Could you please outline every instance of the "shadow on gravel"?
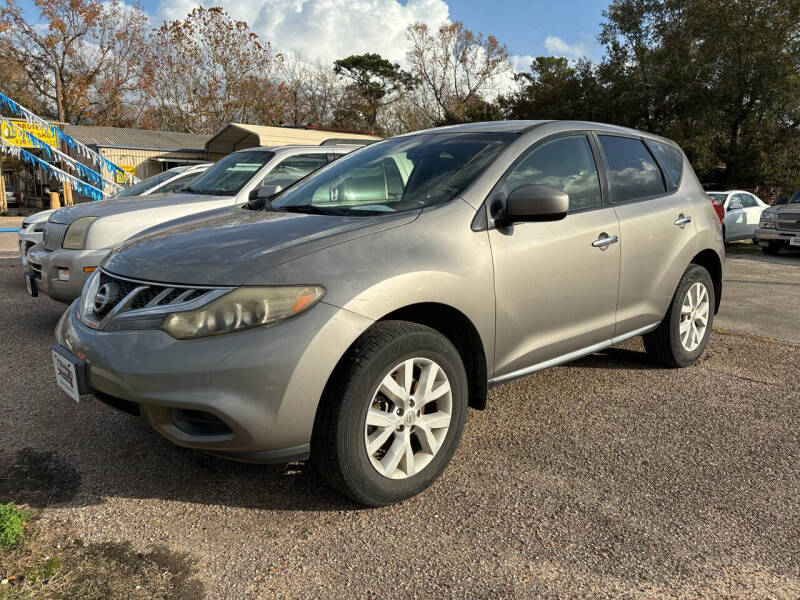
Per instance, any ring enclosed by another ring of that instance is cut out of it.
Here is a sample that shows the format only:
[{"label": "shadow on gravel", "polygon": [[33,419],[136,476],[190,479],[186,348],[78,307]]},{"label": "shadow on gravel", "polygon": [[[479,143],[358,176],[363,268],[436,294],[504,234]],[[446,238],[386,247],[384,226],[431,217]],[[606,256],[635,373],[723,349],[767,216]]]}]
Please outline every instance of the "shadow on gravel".
[{"label": "shadow on gravel", "polygon": [[612,347],[569,363],[565,366],[571,367],[584,368],[611,369],[636,370],[648,370],[661,368],[653,362],[645,352],[636,351],[622,348]]},{"label": "shadow on gravel", "polygon": [[23,503],[38,508],[43,508],[56,504],[63,504],[74,500],[81,485],[81,476],[73,466],[63,461],[52,451],[40,452],[30,448],[26,448],[17,452],[16,457],[0,476],[0,503],[8,502]]}]

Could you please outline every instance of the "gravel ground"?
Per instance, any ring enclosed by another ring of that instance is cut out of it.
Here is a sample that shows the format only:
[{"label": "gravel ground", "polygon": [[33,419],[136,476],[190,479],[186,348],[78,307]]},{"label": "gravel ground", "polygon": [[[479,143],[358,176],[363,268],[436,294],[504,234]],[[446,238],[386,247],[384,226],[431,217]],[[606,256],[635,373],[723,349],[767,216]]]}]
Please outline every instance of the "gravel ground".
[{"label": "gravel ground", "polygon": [[77,405],[56,390],[49,353],[53,329],[64,307],[46,298],[26,298],[12,234],[0,234],[0,334],[3,417],[0,421],[0,501],[10,498],[43,508],[42,526],[89,542],[131,543],[138,553],[161,547],[190,555],[207,598],[320,598],[741,597],[798,598],[800,591],[800,346],[723,330],[717,331],[698,365],[681,371],[656,368],[647,361],[638,340],[492,390],[486,412],[470,411],[461,447],[441,480],[423,494],[400,505],[376,510],[359,509],[324,487],[309,466],[292,464],[288,469],[231,463],[170,445],[139,421],[90,400]]}]

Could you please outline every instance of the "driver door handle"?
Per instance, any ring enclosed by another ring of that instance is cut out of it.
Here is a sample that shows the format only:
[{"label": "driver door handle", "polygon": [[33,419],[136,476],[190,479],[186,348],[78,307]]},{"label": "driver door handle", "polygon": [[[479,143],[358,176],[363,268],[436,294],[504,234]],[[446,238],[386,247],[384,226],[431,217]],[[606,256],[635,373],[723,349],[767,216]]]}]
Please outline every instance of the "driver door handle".
[{"label": "driver door handle", "polygon": [[611,245],[619,241],[618,235],[609,235],[605,233],[601,233],[597,240],[593,241],[591,246],[605,250]]},{"label": "driver door handle", "polygon": [[674,224],[682,228],[686,225],[690,223],[691,223],[692,219],[691,216],[685,216],[681,213],[678,218],[678,219],[674,221]]}]

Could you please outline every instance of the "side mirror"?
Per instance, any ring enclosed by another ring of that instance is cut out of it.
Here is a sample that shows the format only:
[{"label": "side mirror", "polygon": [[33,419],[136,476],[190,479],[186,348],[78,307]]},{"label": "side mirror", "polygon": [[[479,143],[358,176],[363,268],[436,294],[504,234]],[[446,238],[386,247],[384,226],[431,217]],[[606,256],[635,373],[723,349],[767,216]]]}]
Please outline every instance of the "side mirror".
[{"label": "side mirror", "polygon": [[526,184],[517,187],[507,197],[505,210],[501,216],[500,220],[503,225],[519,222],[542,222],[560,220],[566,218],[569,207],[569,197],[567,193],[551,187],[531,184]]},{"label": "side mirror", "polygon": [[258,190],[258,197],[263,198],[270,198],[280,192],[283,188],[281,185],[267,184],[261,186]]},{"label": "side mirror", "polygon": [[730,211],[743,209],[743,205],[742,205],[741,201],[732,201],[729,205],[727,210],[730,212]]},{"label": "side mirror", "polygon": [[278,193],[283,189],[280,185],[267,184],[253,190],[249,193],[247,207],[252,210],[260,209],[264,208],[267,200]]}]

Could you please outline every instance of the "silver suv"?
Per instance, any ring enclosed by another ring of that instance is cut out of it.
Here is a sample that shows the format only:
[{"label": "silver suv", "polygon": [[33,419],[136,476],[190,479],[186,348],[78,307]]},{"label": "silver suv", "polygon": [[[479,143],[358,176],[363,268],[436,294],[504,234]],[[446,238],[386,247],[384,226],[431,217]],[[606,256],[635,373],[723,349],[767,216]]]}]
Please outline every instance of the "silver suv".
[{"label": "silver suv", "polygon": [[661,364],[685,368],[705,350],[721,295],[723,246],[720,222],[683,153],[674,143],[641,132],[593,123],[520,121],[470,124],[424,131],[376,143],[335,161],[271,199],[262,210],[238,210],[182,223],[125,243],[110,254],[59,323],[53,354],[58,384],[75,399],[85,392],[132,414],[142,414],[155,429],[177,444],[244,461],[285,462],[311,458],[330,485],[362,504],[381,505],[408,498],[430,485],[446,468],[462,435],[467,407],[484,408],[488,388],[644,334],[646,351]]}]

